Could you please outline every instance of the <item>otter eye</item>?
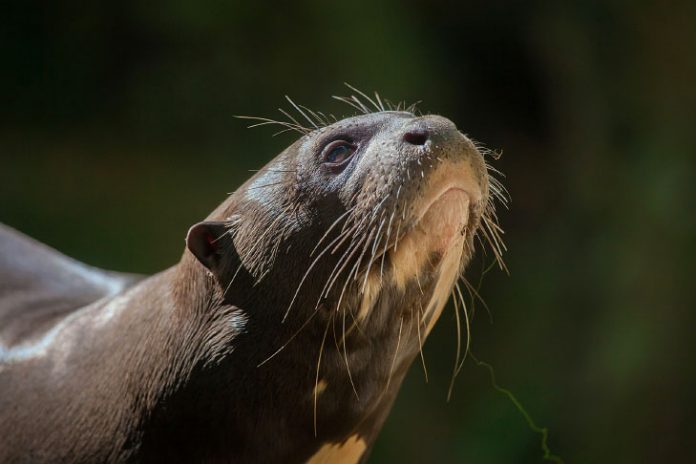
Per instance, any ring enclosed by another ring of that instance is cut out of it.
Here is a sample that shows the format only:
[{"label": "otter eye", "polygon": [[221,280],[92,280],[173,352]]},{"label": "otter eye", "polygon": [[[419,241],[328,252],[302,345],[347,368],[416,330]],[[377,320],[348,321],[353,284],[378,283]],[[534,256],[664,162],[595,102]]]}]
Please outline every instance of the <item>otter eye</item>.
[{"label": "otter eye", "polygon": [[332,142],[325,147],[323,151],[323,162],[334,166],[342,164],[350,158],[355,151],[355,146],[348,142],[343,140],[339,140]]}]

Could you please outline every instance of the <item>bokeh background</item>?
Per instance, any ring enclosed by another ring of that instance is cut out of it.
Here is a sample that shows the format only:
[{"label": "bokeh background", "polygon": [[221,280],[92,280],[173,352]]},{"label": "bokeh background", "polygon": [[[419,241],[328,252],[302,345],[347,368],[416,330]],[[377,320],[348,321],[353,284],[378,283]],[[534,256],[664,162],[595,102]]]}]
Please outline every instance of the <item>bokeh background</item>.
[{"label": "bokeh background", "polygon": [[[623,462],[627,463],[696,462],[695,288],[696,224],[696,2],[587,1],[461,1],[243,2],[204,0],[69,2],[10,2],[3,5],[0,20],[0,220],[83,261],[110,269],[151,273],[174,264],[181,254],[186,230],[292,140],[290,133],[271,138],[271,128],[250,129],[233,115],[277,116],[285,94],[308,106],[344,116],[352,111],[329,96],[350,94],[343,81],[394,100],[422,101],[421,110],[447,116],[472,137],[504,155],[494,166],[506,173],[512,208],[500,214],[507,238],[510,275],[494,270],[487,274],[479,291],[492,311],[493,324],[480,307],[473,324],[473,352],[495,367],[499,383],[513,391],[538,424],[550,428],[549,446],[568,463]],[[487,371],[467,361],[450,402],[445,401],[455,350],[454,312],[447,311],[426,346],[429,383],[415,363],[373,453],[372,462],[540,463],[540,440],[511,402],[492,387]],[[491,255],[473,261],[467,277],[476,284]]]}]

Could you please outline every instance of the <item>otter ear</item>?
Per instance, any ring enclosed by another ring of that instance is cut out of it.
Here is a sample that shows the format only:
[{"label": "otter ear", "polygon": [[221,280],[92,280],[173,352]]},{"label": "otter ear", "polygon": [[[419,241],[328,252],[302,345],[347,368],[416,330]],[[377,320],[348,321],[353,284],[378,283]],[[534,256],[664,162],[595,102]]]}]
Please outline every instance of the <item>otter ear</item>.
[{"label": "otter ear", "polygon": [[187,248],[198,260],[202,264],[217,277],[220,278],[220,274],[224,271],[225,265],[224,259],[230,252],[234,252],[234,245],[229,232],[228,228],[224,222],[201,222],[192,226],[187,233],[186,242]]}]

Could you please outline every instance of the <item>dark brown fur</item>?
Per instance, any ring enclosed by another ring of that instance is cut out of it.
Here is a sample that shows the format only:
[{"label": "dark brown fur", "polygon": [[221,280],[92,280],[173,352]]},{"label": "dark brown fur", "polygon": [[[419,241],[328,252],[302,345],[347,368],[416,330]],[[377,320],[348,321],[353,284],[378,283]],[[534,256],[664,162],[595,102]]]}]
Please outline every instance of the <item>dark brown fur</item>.
[{"label": "dark brown fur", "polygon": [[[362,301],[361,286],[365,269],[354,255],[334,286],[322,295],[326,280],[350,249],[350,241],[335,243],[333,251],[317,257],[339,234],[340,227],[325,236],[341,214],[349,225],[376,211],[399,212],[405,232],[412,225],[413,205],[426,188],[428,177],[441,158],[467,156],[479,182],[487,189],[486,169],[475,148],[444,120],[387,112],[346,120],[306,135],[277,157],[189,233],[189,248],[176,266],[147,279],[87,269],[82,278],[69,277],[74,262],[6,228],[0,231],[0,462],[302,462],[328,443],[340,443],[356,435],[370,448],[382,426],[406,372],[419,349],[414,327],[419,317],[418,305],[428,301],[439,278],[438,258],[404,289],[397,288],[387,253],[399,240],[371,230],[383,257],[381,287],[367,318],[350,330]],[[359,148],[345,173],[328,173],[317,159],[326,138],[351,137]],[[433,141],[445,147],[418,151],[402,141],[402,133],[411,126],[426,127]],[[486,205],[472,204],[472,227],[466,231],[464,260],[470,257],[476,227]],[[393,164],[372,157],[380,148],[375,140],[393,140],[381,150],[394,154]],[[312,392],[319,376],[329,384],[317,402]],[[404,171],[412,165],[414,177],[408,182]]]}]

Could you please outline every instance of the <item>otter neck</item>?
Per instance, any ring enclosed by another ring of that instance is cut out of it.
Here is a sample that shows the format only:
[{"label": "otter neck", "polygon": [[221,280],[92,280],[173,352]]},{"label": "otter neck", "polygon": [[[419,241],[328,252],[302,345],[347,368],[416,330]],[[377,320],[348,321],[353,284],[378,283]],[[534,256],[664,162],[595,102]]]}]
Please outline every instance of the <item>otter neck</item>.
[{"label": "otter neck", "polygon": [[[244,319],[244,327],[227,341],[229,350],[221,346],[211,350],[210,346],[195,348],[200,352],[181,357],[189,360],[187,381],[168,393],[150,414],[142,441],[142,448],[145,455],[151,450],[162,450],[162,444],[167,443],[179,460],[183,456],[199,457],[203,447],[211,459],[289,461],[305,461],[327,443],[340,443],[352,437],[361,440],[369,447],[374,440],[390,408],[409,365],[417,352],[417,344],[405,336],[406,327],[383,327],[377,338],[354,330],[342,345],[342,319],[323,314],[303,329],[293,340],[286,344],[294,331],[282,324],[277,316],[264,314],[266,306],[263,301],[240,309],[232,309],[221,300],[221,288],[199,264],[184,257],[177,270],[179,294],[173,295],[181,322],[209,336],[226,337],[217,328],[228,317]],[[193,435],[168,427],[183,421],[191,425],[190,430],[197,430]],[[246,455],[247,450],[264,450],[265,456]],[[256,423],[250,426],[248,417],[257,417]],[[269,360],[270,355],[285,344],[284,348]],[[375,347],[376,338],[386,349]],[[401,355],[394,361],[397,344]],[[227,316],[217,317],[215,312],[222,312]],[[316,431],[314,414],[316,400]],[[181,351],[192,347],[180,346]]]}]

